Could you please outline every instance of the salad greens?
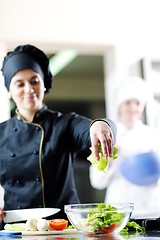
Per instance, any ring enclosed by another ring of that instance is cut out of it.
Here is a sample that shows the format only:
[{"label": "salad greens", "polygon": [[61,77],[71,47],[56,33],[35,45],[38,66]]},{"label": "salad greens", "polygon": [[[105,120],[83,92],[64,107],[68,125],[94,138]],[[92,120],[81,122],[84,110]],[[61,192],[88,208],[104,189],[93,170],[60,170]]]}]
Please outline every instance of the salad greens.
[{"label": "salad greens", "polygon": [[[99,142],[98,146],[99,156],[99,160],[96,160],[94,156],[94,154],[92,148],[93,147],[90,147],[91,153],[89,157],[87,158],[93,165],[95,167],[100,171],[104,171],[108,165],[108,157],[104,157],[102,150],[101,144]],[[113,156],[110,158],[114,159],[118,158],[117,153],[118,153],[118,149],[115,147],[114,146],[113,152]]]},{"label": "salad greens", "polygon": [[103,203],[99,203],[98,205],[99,206],[90,210],[93,212],[88,214],[86,219],[83,219],[82,223],[82,227],[85,232],[100,233],[109,233],[111,232],[121,224],[125,216],[125,213],[123,212],[117,212],[117,208],[108,204]]},{"label": "salad greens", "polygon": [[120,233],[123,234],[128,234],[130,232],[141,233],[145,233],[146,230],[145,227],[140,226],[140,225],[133,221],[129,221],[131,222],[128,222],[124,228],[122,229]]}]

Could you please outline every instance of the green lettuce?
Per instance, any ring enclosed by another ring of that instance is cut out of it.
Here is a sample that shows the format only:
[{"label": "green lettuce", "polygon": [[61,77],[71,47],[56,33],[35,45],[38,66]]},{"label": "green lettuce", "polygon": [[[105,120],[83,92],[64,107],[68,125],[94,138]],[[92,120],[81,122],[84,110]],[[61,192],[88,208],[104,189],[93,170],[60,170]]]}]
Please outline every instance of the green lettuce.
[{"label": "green lettuce", "polygon": [[131,221],[127,223],[123,230],[122,229],[120,233],[123,234],[127,234],[131,232],[140,233],[145,233],[146,231],[145,227],[140,226],[140,225],[133,221]]},{"label": "green lettuce", "polygon": [[101,230],[101,228],[106,227],[108,227],[116,223],[118,227],[119,226],[123,220],[125,213],[121,212],[118,212],[116,207],[109,205],[111,204],[99,203],[97,207],[90,210],[94,213],[90,213],[87,215],[87,219],[83,219],[83,221],[82,225],[84,230],[88,232],[93,232],[95,233]]},{"label": "green lettuce", "polygon": [[[99,142],[98,146],[99,156],[99,160],[96,160],[94,155],[92,147],[90,148],[91,152],[90,156],[87,158],[95,168],[96,168],[100,171],[104,171],[108,165],[108,157],[104,157],[102,150],[101,144]],[[117,153],[118,153],[118,149],[115,147],[114,146],[113,153],[112,157],[109,157],[114,160],[114,159],[118,158]]]}]

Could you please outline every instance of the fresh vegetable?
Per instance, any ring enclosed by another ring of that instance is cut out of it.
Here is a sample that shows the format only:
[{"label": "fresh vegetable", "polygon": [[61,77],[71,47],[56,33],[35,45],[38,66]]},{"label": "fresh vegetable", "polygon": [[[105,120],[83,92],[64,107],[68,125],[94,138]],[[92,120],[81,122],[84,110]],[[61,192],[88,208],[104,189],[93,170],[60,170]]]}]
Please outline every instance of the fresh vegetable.
[{"label": "fresh vegetable", "polygon": [[76,229],[72,226],[74,225],[68,225],[67,229]]},{"label": "fresh vegetable", "polygon": [[8,231],[47,231],[49,227],[48,221],[45,219],[43,219],[31,218],[27,220],[26,223],[22,223],[6,224],[4,227],[4,229]]},{"label": "fresh vegetable", "polygon": [[15,223],[13,224],[5,224],[4,229],[8,231],[26,231],[26,224],[24,223]]},{"label": "fresh vegetable", "polygon": [[121,230],[120,234],[127,234],[131,232],[138,233],[145,233],[146,229],[145,231],[145,227],[140,226],[140,225],[133,221],[129,222],[128,222],[125,227]]},{"label": "fresh vegetable", "polygon": [[91,209],[93,213],[89,213],[87,216],[87,218],[82,220],[82,227],[85,232],[90,233],[103,233],[107,234],[113,232],[122,222],[125,215],[125,213],[121,212],[116,212],[117,208],[108,204],[103,203],[99,203],[97,208],[95,208]]},{"label": "fresh vegetable", "polygon": [[64,219],[52,219],[54,220],[49,220],[49,224],[50,230],[62,230],[66,229],[68,225],[68,221]]},{"label": "fresh vegetable", "polygon": [[39,219],[37,223],[37,230],[40,231],[47,231],[49,228],[49,224],[47,220],[45,219]]},{"label": "fresh vegetable", "polygon": [[64,219],[57,219],[49,220],[38,218],[31,218],[27,220],[26,223],[8,224],[5,225],[4,229],[8,231],[42,231],[57,230],[61,230],[66,229],[68,225],[68,221]]},{"label": "fresh vegetable", "polygon": [[113,232],[118,226],[118,224],[117,223],[113,223],[108,227],[101,227],[100,230],[105,233],[107,234]]},{"label": "fresh vegetable", "polygon": [[37,230],[37,225],[38,219],[34,218],[29,218],[31,219],[28,219],[26,223],[26,227],[28,231],[37,231],[38,229]]},{"label": "fresh vegetable", "polygon": [[[108,165],[108,157],[104,157],[102,150],[101,144],[99,142],[98,146],[99,156],[99,160],[96,160],[94,156],[94,154],[91,146],[91,149],[90,147],[91,152],[90,156],[87,158],[93,165],[95,167],[100,171],[104,171]],[[119,156],[117,156],[118,150],[115,146],[114,148],[113,153],[113,157],[112,155],[111,159],[115,159]]]}]

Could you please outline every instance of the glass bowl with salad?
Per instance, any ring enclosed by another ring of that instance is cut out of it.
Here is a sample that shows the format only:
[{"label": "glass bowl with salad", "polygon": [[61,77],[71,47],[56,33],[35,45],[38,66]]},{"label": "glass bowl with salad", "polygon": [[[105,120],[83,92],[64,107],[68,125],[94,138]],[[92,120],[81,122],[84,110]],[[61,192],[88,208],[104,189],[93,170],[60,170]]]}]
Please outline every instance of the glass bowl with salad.
[{"label": "glass bowl with salad", "polygon": [[133,203],[106,203],[108,204],[102,203],[87,203],[85,204],[77,204],[65,205],[64,209],[70,222],[73,226],[75,228],[81,233],[90,236],[97,234],[116,234],[120,232],[126,225],[130,219],[134,207]]}]

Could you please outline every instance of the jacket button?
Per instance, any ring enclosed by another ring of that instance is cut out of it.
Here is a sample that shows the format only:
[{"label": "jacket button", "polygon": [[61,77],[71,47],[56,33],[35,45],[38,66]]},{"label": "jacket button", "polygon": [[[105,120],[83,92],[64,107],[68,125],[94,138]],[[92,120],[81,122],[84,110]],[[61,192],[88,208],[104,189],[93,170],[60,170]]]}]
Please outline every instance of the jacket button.
[{"label": "jacket button", "polygon": [[33,154],[37,155],[38,153],[39,152],[35,150],[34,149]]},{"label": "jacket button", "polygon": [[40,178],[37,177],[36,180],[36,182],[40,182]]},{"label": "jacket button", "polygon": [[15,128],[14,126],[13,131],[16,132],[17,130],[16,126]]},{"label": "jacket button", "polygon": [[37,131],[41,130],[40,129],[37,125],[35,129],[37,130],[35,131]]},{"label": "jacket button", "polygon": [[11,153],[10,155],[11,157],[15,157],[17,155],[15,153]]}]

